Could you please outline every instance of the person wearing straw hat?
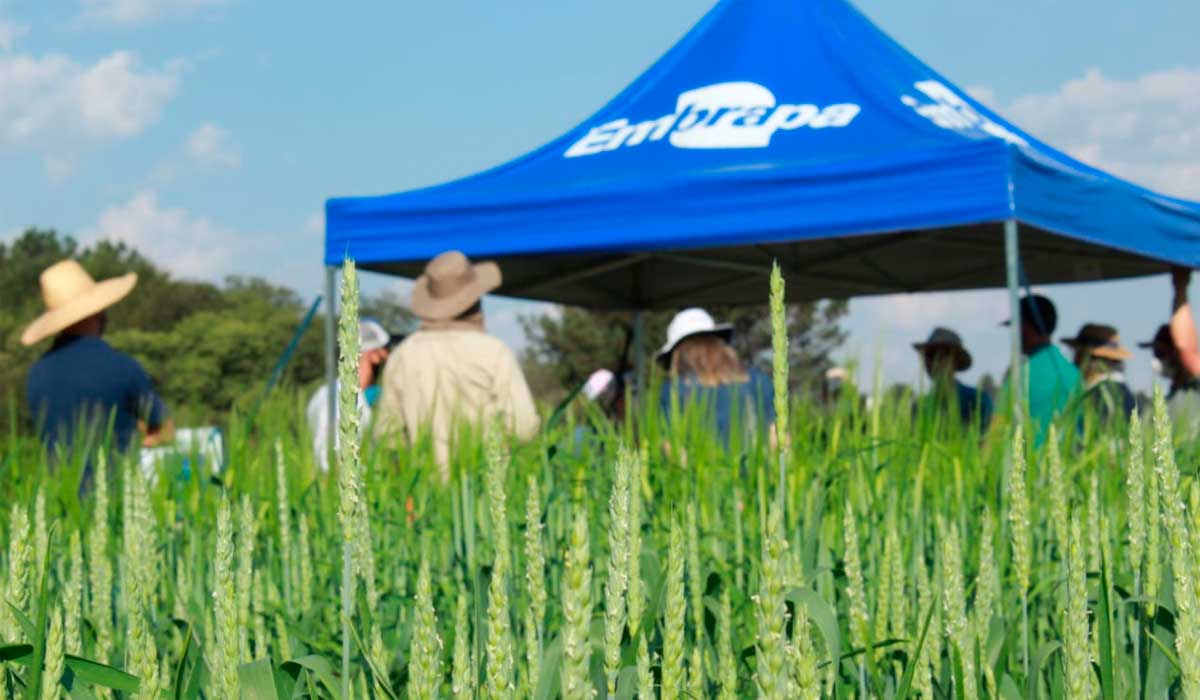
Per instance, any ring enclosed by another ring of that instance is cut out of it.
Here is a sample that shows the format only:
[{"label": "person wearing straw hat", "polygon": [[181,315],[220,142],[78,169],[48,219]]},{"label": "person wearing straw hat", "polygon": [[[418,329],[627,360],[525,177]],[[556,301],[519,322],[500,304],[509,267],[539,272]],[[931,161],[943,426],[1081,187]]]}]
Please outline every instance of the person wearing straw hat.
[{"label": "person wearing straw hat", "polygon": [[1075,337],[1061,339],[1063,343],[1074,350],[1074,363],[1082,375],[1084,404],[1094,410],[1102,424],[1115,417],[1129,418],[1135,407],[1135,399],[1124,379],[1124,361],[1132,355],[1122,346],[1116,329],[1110,326],[1086,322]]},{"label": "person wearing straw hat", "polygon": [[668,325],[666,341],[658,353],[657,361],[669,374],[669,381],[664,383],[660,397],[661,414],[670,421],[677,409],[682,410],[692,405],[708,412],[712,426],[723,443],[728,444],[735,414],[749,430],[761,430],[773,436],[775,418],[773,385],[770,377],[758,370],[745,368],[731,344],[733,328],[730,324],[718,324],[707,311],[699,308],[689,308],[677,313]]},{"label": "person wearing straw hat", "polygon": [[992,400],[987,394],[958,380],[955,375],[970,368],[972,364],[972,358],[958,334],[948,328],[936,327],[926,341],[913,344],[914,349],[920,354],[925,369],[932,382],[931,392],[924,398],[924,404],[936,411],[957,417],[963,427],[977,426],[982,431],[986,430],[991,421],[993,410]]},{"label": "person wearing straw hat", "polygon": [[458,421],[478,426],[499,416],[519,439],[528,440],[536,435],[540,422],[529,387],[513,352],[502,341],[486,333],[480,299],[501,286],[501,269],[493,262],[472,263],[460,251],[450,251],[436,256],[416,280],[411,295],[410,307],[420,321],[420,327],[391,352],[383,372],[382,388],[374,434],[382,438],[403,433],[414,443],[423,430],[429,429],[443,480],[449,480],[450,438]]},{"label": "person wearing straw hat", "polygon": [[134,446],[139,430],[143,431],[142,446],[150,447],[169,440],[173,431],[163,402],[142,366],[133,358],[112,348],[102,338],[107,321],[105,310],[126,297],[138,282],[136,272],[96,282],[77,261],[66,259],[41,272],[40,285],[45,311],[24,330],[20,341],[28,347],[54,337],[53,345],[30,368],[27,379],[27,401],[47,449],[79,447],[86,449],[102,438],[101,431],[111,423],[113,445],[119,452]]},{"label": "person wearing straw hat", "polygon": [[1152,350],[1159,372],[1171,383],[1166,399],[1173,422],[1177,427],[1182,427],[1190,434],[1200,433],[1200,344],[1188,297],[1191,271],[1185,268],[1175,267],[1171,271],[1173,292],[1172,310],[1169,323],[1160,326],[1152,340],[1139,343],[1139,347]]},{"label": "person wearing straw hat", "polygon": [[[370,425],[372,406],[377,402],[376,382],[378,370],[387,359],[391,336],[376,320],[364,318],[359,323],[359,350],[358,373],[359,384],[358,405],[360,427]],[[306,407],[306,416],[312,437],[314,453],[321,471],[328,471],[329,450],[328,437],[330,420],[337,422],[336,402],[333,416],[329,416],[328,384],[322,384],[312,395]],[[335,431],[335,446],[341,440]],[[337,384],[335,380],[333,391],[337,392]]]}]

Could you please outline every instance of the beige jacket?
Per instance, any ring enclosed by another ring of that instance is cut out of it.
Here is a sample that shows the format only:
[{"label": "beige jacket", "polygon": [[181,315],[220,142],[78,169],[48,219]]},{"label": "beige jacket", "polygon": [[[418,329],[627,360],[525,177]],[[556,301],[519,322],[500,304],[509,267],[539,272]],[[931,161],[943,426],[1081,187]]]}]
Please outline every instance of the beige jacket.
[{"label": "beige jacket", "polygon": [[375,436],[381,438],[404,432],[409,441],[415,441],[423,429],[430,429],[443,479],[448,479],[450,442],[456,419],[479,425],[499,415],[520,439],[527,440],[535,436],[540,423],[529,388],[514,354],[503,342],[478,328],[463,324],[452,328],[421,330],[408,337],[391,353],[383,371],[381,396],[376,409]]}]

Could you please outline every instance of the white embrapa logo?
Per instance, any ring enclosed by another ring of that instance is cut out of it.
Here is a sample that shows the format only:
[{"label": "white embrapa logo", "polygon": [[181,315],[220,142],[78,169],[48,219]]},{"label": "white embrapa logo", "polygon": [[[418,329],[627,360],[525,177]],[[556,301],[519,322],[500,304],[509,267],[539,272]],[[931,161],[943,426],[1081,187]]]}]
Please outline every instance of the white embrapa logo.
[{"label": "white embrapa logo", "polygon": [[1027,146],[1027,141],[1003,126],[982,115],[972,107],[954,91],[939,81],[927,80],[914,83],[914,87],[934,103],[922,103],[908,94],[901,97],[901,101],[921,115],[940,127],[958,131],[978,131],[1016,145]]},{"label": "white embrapa logo", "polygon": [[764,86],[750,82],[726,82],[693,89],[679,95],[674,113],[637,123],[622,118],[594,127],[565,151],[564,157],[579,157],[667,139],[673,147],[687,149],[766,148],[776,130],[789,131],[804,127],[815,129],[843,127],[848,125],[861,111],[860,105],[849,103],[832,104],[822,108],[812,104],[777,104],[774,94]]}]

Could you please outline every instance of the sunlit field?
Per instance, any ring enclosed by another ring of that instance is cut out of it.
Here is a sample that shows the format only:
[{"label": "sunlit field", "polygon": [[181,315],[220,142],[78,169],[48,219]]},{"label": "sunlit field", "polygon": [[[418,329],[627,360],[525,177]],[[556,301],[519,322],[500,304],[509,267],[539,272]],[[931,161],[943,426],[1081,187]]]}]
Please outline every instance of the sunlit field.
[{"label": "sunlit field", "polygon": [[[1200,497],[1191,445],[1174,440],[1164,411],[1109,426],[1072,412],[1040,440],[1003,411],[986,435],[960,429],[901,396],[863,403],[851,389],[836,403],[818,406],[797,391],[787,405],[785,439],[774,443],[742,430],[723,446],[694,406],[665,421],[651,401],[617,425],[581,403],[554,414],[536,441],[513,445],[497,430],[462,430],[445,484],[426,444],[394,446],[356,438],[360,427],[345,421],[339,454],[328,474],[315,468],[299,391],[278,391],[252,420],[235,414],[225,427],[226,465],[216,474],[196,454],[166,460],[148,474],[132,463],[79,454],[50,472],[33,439],[10,429],[0,467],[4,513],[3,697],[271,698],[682,697],[851,698],[1129,698],[1200,697],[1200,624],[1195,575],[1200,569]],[[354,295],[343,294],[343,348],[354,348]],[[96,470],[80,499],[85,456]]]}]

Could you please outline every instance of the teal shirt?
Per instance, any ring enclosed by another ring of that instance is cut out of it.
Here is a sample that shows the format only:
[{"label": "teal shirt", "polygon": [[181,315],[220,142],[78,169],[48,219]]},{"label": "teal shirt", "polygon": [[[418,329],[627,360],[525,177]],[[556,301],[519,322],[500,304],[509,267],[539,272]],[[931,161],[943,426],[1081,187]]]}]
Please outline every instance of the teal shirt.
[{"label": "teal shirt", "polygon": [[1053,418],[1063,410],[1079,391],[1081,380],[1079,371],[1062,353],[1056,345],[1048,344],[1026,357],[1023,365],[1026,374],[1025,393],[1029,413],[1035,432],[1035,442],[1039,443]]}]

